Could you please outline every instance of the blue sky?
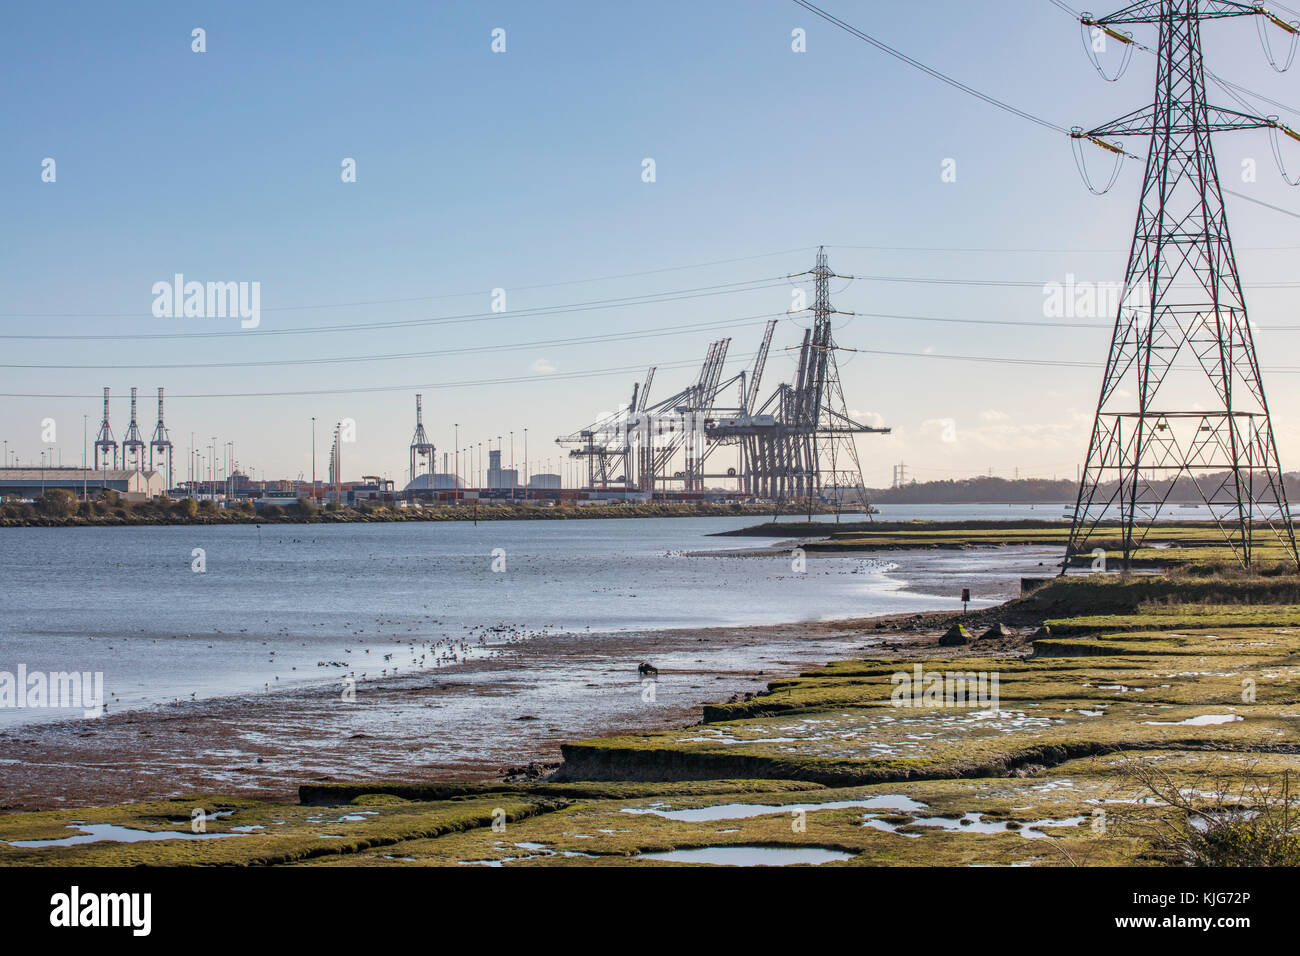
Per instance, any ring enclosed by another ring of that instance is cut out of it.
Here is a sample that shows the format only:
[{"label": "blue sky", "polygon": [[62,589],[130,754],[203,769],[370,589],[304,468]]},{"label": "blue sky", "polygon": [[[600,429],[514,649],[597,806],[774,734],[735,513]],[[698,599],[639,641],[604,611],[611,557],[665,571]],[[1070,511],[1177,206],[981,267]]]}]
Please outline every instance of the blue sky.
[{"label": "blue sky", "polygon": [[[1001,356],[1024,360],[1104,361],[1109,316],[1092,328],[1055,328],[1043,318],[1043,282],[1120,280],[1132,230],[1142,165],[1131,161],[1111,194],[1093,198],[1078,179],[1068,139],[988,107],[852,39],[786,0],[626,3],[555,2],[416,3],[11,5],[1,15],[0,52],[7,64],[1,131],[0,334],[102,337],[96,339],[0,339],[1,365],[118,366],[112,368],[4,368],[0,436],[26,463],[40,458],[42,419],[58,423],[54,457],[80,462],[84,414],[95,432],[102,386],[114,389],[113,429],[123,436],[129,387],[142,390],[141,428],[152,430],[154,389],[168,389],[168,421],[184,462],[190,435],[234,442],[240,465],[274,477],[310,473],[310,419],[357,421],[348,470],[404,479],[417,390],[424,393],[426,427],[440,451],[451,449],[454,421],[465,444],[483,442],[528,428],[533,471],[559,458],[553,441],[624,401],[647,365],[658,364],[657,397],[686,385],[713,338],[730,334],[733,371],[757,348],[763,319],[790,307],[787,274],[804,271],[823,242],[841,274],[1019,283],[971,286],[872,280],[836,284],[838,307],[863,313],[1044,322],[1042,328],[967,325],[857,316],[837,330],[841,346],[909,355],[843,354],[848,406],[896,434],[859,440],[868,485],[888,484],[899,460],[919,479],[983,473],[1074,476],[1094,408],[1101,369],[957,362],[936,355]],[[826,9],[941,70],[1057,124],[1093,126],[1150,101],[1154,62],[1139,54],[1121,82],[1103,83],[1083,53],[1078,24],[1046,0],[911,5],[825,0]],[[1229,216],[1265,367],[1296,366],[1300,333],[1267,328],[1294,322],[1296,289],[1255,287],[1294,279],[1299,220],[1229,197]],[[261,326],[241,331],[233,319],[153,319],[151,287],[181,272],[190,280],[261,282]],[[1249,21],[1207,25],[1206,58],[1216,73],[1286,103],[1300,103],[1295,75],[1271,72]],[[1219,137],[1218,162],[1227,187],[1300,212],[1300,198],[1280,180],[1263,132]],[[1300,409],[1290,373],[1265,374],[1285,468],[1300,468]],[[782,320],[765,382],[790,376],[799,324]],[[581,345],[527,343],[731,324]],[[582,304],[658,293],[671,301],[597,310]],[[438,324],[427,320],[489,313],[493,288],[507,290],[505,314]],[[421,321],[406,327],[282,334],[300,329]],[[688,291],[753,280],[753,290],[701,297]],[[401,358],[330,364],[259,364],[376,355]],[[807,30],[807,53],[791,52],[792,29]],[[1258,182],[1240,181],[1244,158],[1258,161]],[[356,159],[357,183],[341,182],[340,162]],[[193,28],[206,29],[207,53],[191,52]],[[506,53],[491,52],[491,30],[506,30]],[[56,160],[57,181],[41,182],[44,158]],[[656,182],[641,181],[645,157],[656,160]],[[568,378],[564,374],[635,368],[642,371]],[[956,182],[941,181],[946,159],[956,160]],[[406,352],[480,350],[413,358]]]}]

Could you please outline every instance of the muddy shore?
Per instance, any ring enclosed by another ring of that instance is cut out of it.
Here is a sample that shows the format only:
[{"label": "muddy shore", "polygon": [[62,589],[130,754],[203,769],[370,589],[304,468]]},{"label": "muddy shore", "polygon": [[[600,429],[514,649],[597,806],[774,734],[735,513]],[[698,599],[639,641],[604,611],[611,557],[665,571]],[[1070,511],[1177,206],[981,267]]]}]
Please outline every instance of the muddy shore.
[{"label": "muddy shore", "polygon": [[[607,634],[575,633],[498,646],[496,655],[447,670],[357,685],[355,703],[345,702],[335,688],[304,688],[258,696],[191,702],[76,721],[19,728],[0,733],[0,812],[119,804],[215,791],[292,803],[301,784],[359,779],[501,780],[542,773],[559,762],[561,743],[588,737],[682,726],[699,721],[704,705],[763,691],[769,681],[847,656],[888,652],[901,660],[938,654],[937,637],[959,614],[936,612],[860,620]],[[641,660],[655,661],[660,670],[651,701],[636,669]],[[970,626],[982,626],[1001,616],[996,608],[969,614]],[[982,646],[981,651],[1015,651],[1021,638],[1013,637],[1005,647]],[[428,726],[427,734],[411,737],[412,724]]]}]

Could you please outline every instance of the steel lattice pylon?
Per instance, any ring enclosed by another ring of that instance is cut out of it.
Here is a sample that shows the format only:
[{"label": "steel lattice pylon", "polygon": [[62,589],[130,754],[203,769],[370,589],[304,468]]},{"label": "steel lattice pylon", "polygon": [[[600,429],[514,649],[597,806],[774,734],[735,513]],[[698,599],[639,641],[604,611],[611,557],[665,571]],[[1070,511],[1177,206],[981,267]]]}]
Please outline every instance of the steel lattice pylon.
[{"label": "steel lattice pylon", "polygon": [[1243,567],[1251,567],[1256,529],[1266,525],[1300,565],[1273,432],[1226,216],[1210,135],[1219,131],[1277,127],[1274,121],[1207,104],[1200,35],[1202,20],[1260,14],[1257,6],[1218,0],[1154,0],[1133,4],[1108,17],[1083,20],[1116,36],[1123,25],[1158,24],[1160,36],[1154,104],[1077,137],[1102,143],[1107,136],[1147,136],[1150,144],[1135,233],[1062,573],[1076,555],[1088,552],[1093,534],[1114,536],[1114,528],[1097,529],[1102,521],[1117,518],[1122,525],[1123,565],[1126,569],[1176,486],[1195,488]]},{"label": "steel lattice pylon", "polygon": [[819,247],[813,271],[792,278],[813,278],[814,300],[810,310],[814,324],[805,332],[794,386],[783,386],[777,397],[780,404],[779,420],[785,424],[775,443],[775,487],[766,490],[773,498],[808,498],[831,495],[840,501],[850,496],[865,506],[867,500],[854,435],[866,433],[889,434],[889,429],[864,426],[850,418],[842,389],[831,323],[835,315],[853,315],[836,309],[830,301],[830,280],[852,276],[839,276],[831,270],[824,247]]}]

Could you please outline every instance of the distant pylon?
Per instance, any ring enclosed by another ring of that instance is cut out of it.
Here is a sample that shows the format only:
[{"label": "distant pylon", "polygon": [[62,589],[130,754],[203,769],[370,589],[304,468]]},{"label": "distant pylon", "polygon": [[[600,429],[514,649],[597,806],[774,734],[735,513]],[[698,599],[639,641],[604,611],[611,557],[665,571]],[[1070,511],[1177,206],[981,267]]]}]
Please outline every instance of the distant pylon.
[{"label": "distant pylon", "polygon": [[131,387],[130,418],[128,429],[122,442],[122,464],[125,469],[136,471],[143,471],[145,444],[137,423],[137,388]]},{"label": "distant pylon", "polygon": [[436,450],[434,445],[429,441],[422,422],[422,395],[416,394],[416,409],[417,415],[415,431],[410,447],[410,481],[414,482],[420,475],[433,474]]},{"label": "distant pylon", "polygon": [[1082,21],[1127,44],[1125,26],[1155,23],[1160,27],[1155,103],[1089,132],[1073,131],[1077,140],[1090,140],[1118,152],[1107,137],[1146,136],[1150,143],[1133,244],[1062,572],[1075,556],[1089,552],[1091,538],[1115,535],[1100,523],[1117,519],[1122,526],[1122,561],[1126,570],[1179,481],[1206,504],[1242,567],[1251,567],[1257,523],[1270,528],[1295,564],[1300,564],[1271,423],[1229,231],[1211,139],[1212,132],[1279,127],[1277,121],[1207,104],[1200,34],[1201,20],[1266,14],[1261,5],[1212,0],[1152,0],[1133,4],[1106,18],[1085,17]]},{"label": "distant pylon", "polygon": [[164,423],[164,388],[158,387],[158,417],[149,447],[149,458],[150,470],[156,470],[155,461],[155,451],[160,460],[165,460],[166,488],[170,492],[173,481],[173,446],[167,429]]},{"label": "distant pylon", "polygon": [[[116,471],[118,464],[118,444],[113,435],[110,424],[110,387],[103,387],[103,414],[96,440],[94,444],[94,466],[97,471],[110,466]],[[104,460],[101,465],[101,452]]]},{"label": "distant pylon", "polygon": [[855,434],[870,433],[888,434],[890,429],[862,425],[850,418],[841,383],[832,325],[833,316],[854,314],[838,311],[831,303],[829,287],[832,279],[853,277],[836,275],[830,268],[825,248],[819,247],[814,268],[808,275],[814,279],[813,328],[806,334],[801,354],[794,400],[799,407],[793,418],[801,423],[804,432],[795,440],[792,457],[795,478],[793,497],[810,497],[832,492],[837,500],[844,500],[848,491],[864,506],[868,504],[855,438]]}]

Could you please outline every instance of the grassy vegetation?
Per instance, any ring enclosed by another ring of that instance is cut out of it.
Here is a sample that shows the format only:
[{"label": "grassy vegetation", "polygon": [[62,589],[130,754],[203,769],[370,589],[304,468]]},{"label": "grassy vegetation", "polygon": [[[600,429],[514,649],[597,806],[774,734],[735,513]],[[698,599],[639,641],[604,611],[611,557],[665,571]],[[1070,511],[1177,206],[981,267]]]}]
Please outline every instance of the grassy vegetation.
[{"label": "grassy vegetation", "polygon": [[[1033,546],[1059,548],[1063,554],[1069,539],[1069,521],[865,522],[843,522],[832,525],[806,522],[770,522],[723,534],[731,536],[802,537],[816,538],[803,546],[807,552],[840,553],[923,550],[965,550],[995,547]],[[1222,532],[1210,522],[1168,522],[1156,526],[1129,559],[1134,570],[1179,570],[1190,575],[1207,578],[1240,574],[1239,563]],[[1255,534],[1253,562],[1256,576],[1294,576],[1296,570],[1284,543],[1266,529]],[[1088,542],[1088,550],[1099,549],[1107,552],[1112,569],[1119,563],[1124,549],[1119,527],[1102,526]],[[1091,554],[1075,556],[1074,566],[1086,567],[1094,561]]]},{"label": "grassy vegetation", "polygon": [[[852,545],[851,550],[882,550],[888,547],[975,547],[1016,543],[1060,542],[1063,548],[1069,529],[1069,525],[1058,521],[1030,521],[900,522],[846,521],[830,524],[802,521],[783,521],[769,522],[733,531],[723,532],[721,536],[830,536],[831,542],[842,542]],[[873,542],[878,542],[882,547],[873,547]]]},{"label": "grassy vegetation", "polygon": [[1170,863],[1201,866],[1300,866],[1300,802],[1294,793],[1295,775],[1289,767],[1280,773],[1250,769],[1246,772],[1207,771],[1188,782],[1169,773],[1161,766],[1130,758],[1124,764],[1125,771],[1149,794],[1152,801],[1171,809],[1169,814],[1131,814],[1120,819],[1129,828],[1145,835],[1158,855]]},{"label": "grassy vegetation", "polygon": [[769,509],[752,505],[702,503],[680,504],[606,504],[586,506],[559,504],[552,508],[535,502],[462,504],[405,508],[363,503],[354,508],[331,503],[322,509],[304,499],[286,504],[269,504],[259,511],[248,501],[220,509],[210,500],[160,498],[152,501],[131,503],[110,491],[96,499],[84,502],[67,492],[53,489],[35,503],[0,502],[0,528],[159,525],[296,524],[322,524],[370,522],[533,520],[676,517],[708,517],[767,514]]}]

